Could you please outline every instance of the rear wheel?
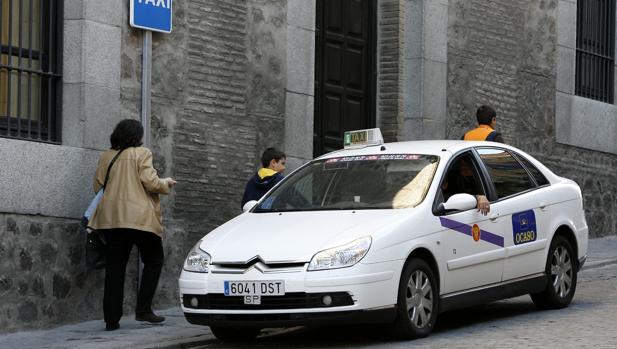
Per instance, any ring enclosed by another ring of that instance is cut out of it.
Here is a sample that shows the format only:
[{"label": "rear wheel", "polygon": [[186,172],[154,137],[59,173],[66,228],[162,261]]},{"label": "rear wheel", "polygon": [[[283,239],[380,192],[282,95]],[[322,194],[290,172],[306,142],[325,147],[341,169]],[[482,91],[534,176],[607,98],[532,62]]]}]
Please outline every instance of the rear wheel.
[{"label": "rear wheel", "polygon": [[250,341],[255,339],[259,334],[261,330],[260,328],[242,327],[221,327],[211,326],[210,329],[217,339],[227,342],[233,342]]},{"label": "rear wheel", "polygon": [[537,307],[543,309],[557,309],[565,307],[569,305],[575,293],[577,282],[577,261],[572,247],[568,240],[562,236],[556,236],[553,240],[550,247],[545,270],[548,277],[548,284],[544,291],[531,295],[532,300]]},{"label": "rear wheel", "polygon": [[430,334],[436,322],[438,311],[438,294],[437,281],[433,271],[430,267],[424,260],[414,258],[409,260],[404,268],[402,273],[398,292],[397,317],[394,324],[396,332],[400,337],[411,339],[425,337]]}]

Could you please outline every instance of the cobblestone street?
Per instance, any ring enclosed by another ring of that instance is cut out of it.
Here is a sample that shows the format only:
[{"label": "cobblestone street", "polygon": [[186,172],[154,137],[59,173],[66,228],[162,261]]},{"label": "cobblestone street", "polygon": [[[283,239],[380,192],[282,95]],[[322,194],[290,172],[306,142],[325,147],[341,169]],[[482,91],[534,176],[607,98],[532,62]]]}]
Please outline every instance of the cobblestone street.
[{"label": "cobblestone street", "polygon": [[[617,348],[617,265],[613,264],[603,267],[584,270],[579,276],[578,288],[572,304],[566,309],[547,311],[537,310],[528,296],[493,303],[488,305],[442,314],[438,322],[436,330],[428,338],[412,341],[396,341],[391,339],[383,328],[367,327],[349,327],[321,329],[306,329],[302,328],[269,334],[257,340],[251,347],[258,348],[413,348],[605,348]],[[215,342],[193,348],[241,348],[248,344],[231,345]]]}]

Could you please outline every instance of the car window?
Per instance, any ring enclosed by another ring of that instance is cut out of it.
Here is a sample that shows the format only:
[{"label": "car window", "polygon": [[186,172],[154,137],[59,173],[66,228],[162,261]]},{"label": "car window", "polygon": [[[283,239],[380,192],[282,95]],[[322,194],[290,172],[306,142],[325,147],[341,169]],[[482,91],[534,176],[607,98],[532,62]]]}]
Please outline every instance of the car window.
[{"label": "car window", "polygon": [[535,180],[538,186],[549,184],[548,180],[546,178],[539,169],[538,169],[529,161],[523,156],[517,153],[515,153],[517,158],[527,169]]},{"label": "car window", "polygon": [[439,203],[447,201],[452,195],[462,193],[473,195],[486,195],[479,173],[476,163],[470,153],[467,153],[459,156],[451,162],[443,178],[440,186],[441,190],[441,196],[439,199]]},{"label": "car window", "polygon": [[534,188],[535,185],[521,164],[509,153],[503,149],[491,148],[481,148],[477,150],[486,166],[497,191],[498,198],[503,198]]},{"label": "car window", "polygon": [[438,156],[403,154],[394,155],[371,155],[334,158],[312,162],[288,178],[259,203],[254,212],[354,209],[411,208],[422,202],[431,183],[438,163]]}]

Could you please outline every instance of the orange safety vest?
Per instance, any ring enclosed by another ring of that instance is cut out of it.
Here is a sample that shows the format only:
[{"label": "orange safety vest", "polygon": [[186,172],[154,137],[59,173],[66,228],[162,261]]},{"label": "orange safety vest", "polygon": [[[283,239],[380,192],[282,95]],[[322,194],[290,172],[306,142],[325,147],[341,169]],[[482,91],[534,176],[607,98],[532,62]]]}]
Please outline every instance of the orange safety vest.
[{"label": "orange safety vest", "polygon": [[481,124],[483,125],[480,125],[476,128],[466,133],[465,134],[463,139],[467,141],[485,141],[489,135],[495,130],[488,125]]}]

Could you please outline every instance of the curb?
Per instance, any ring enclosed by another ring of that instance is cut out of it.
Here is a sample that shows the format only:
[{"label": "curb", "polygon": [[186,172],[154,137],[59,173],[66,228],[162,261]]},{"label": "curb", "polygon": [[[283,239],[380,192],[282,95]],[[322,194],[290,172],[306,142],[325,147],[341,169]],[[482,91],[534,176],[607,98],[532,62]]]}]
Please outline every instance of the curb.
[{"label": "curb", "polygon": [[595,269],[598,268],[603,267],[608,265],[617,264],[617,258],[608,258],[610,259],[605,259],[603,260],[585,263],[585,264],[582,269],[583,270]]},{"label": "curb", "polygon": [[188,338],[178,338],[173,340],[169,340],[138,346],[132,348],[139,349],[186,349],[191,348],[202,345],[210,344],[216,341],[216,339],[213,335],[210,334],[206,335],[200,335]]},{"label": "curb", "polygon": [[[178,339],[149,344],[137,347],[132,347],[135,349],[188,349],[219,342],[213,334],[209,334],[205,335],[200,335],[188,338],[178,338]],[[274,334],[278,335],[284,333],[297,330],[298,326],[287,328],[274,328],[262,330],[262,332],[258,338],[266,338]]]}]

